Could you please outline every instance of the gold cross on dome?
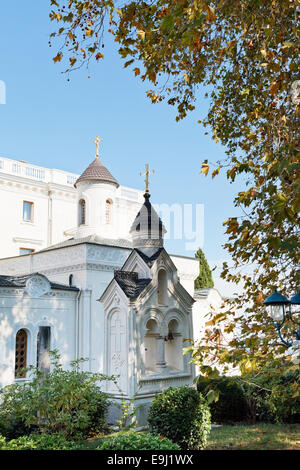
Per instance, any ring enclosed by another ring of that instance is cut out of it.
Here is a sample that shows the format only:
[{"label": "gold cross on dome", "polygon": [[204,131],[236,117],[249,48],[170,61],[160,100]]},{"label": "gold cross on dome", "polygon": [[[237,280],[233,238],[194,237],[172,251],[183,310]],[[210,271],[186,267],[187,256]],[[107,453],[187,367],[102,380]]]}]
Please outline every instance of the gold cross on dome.
[{"label": "gold cross on dome", "polygon": [[149,170],[149,164],[146,164],[145,166],[146,170],[145,173],[140,173],[140,176],[144,176],[146,177],[144,181],[145,181],[145,185],[146,185],[145,189],[145,193],[149,193],[149,176],[150,174],[154,174],[154,170]]},{"label": "gold cross on dome", "polygon": [[102,142],[103,139],[102,138],[100,139],[99,140],[99,136],[97,136],[95,141],[94,142],[96,145],[96,158],[99,158],[99,143]]}]

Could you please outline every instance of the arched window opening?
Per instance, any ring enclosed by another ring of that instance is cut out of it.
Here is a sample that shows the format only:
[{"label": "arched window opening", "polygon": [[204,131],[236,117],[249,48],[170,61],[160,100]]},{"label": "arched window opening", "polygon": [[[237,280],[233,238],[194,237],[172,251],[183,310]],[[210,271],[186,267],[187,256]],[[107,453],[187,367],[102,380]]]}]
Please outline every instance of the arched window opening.
[{"label": "arched window opening", "polygon": [[24,378],[26,377],[27,355],[27,334],[26,330],[22,329],[21,329],[17,332],[16,336],[15,365],[15,377],[18,378]]},{"label": "arched window opening", "polygon": [[168,303],[167,284],[167,274],[165,270],[160,270],[158,274],[158,304],[161,305],[167,305]]},{"label": "arched window opening", "polygon": [[165,349],[166,361],[169,369],[174,370],[183,370],[183,364],[182,341],[182,336],[179,330],[179,325],[177,319],[172,319],[168,325],[168,334],[165,338]]},{"label": "arched window opening", "polygon": [[112,204],[113,204],[111,200],[109,199],[106,200],[106,205],[105,214],[106,224],[111,224],[112,220]]},{"label": "arched window opening", "polygon": [[145,354],[145,373],[154,373],[155,371],[157,359],[157,351],[156,338],[159,336],[158,331],[158,327],[157,322],[153,319],[149,319],[146,325],[146,333],[144,338]]},{"label": "arched window opening", "polygon": [[84,199],[81,199],[79,202],[79,225],[85,225],[86,223],[86,203]]},{"label": "arched window opening", "polygon": [[70,274],[69,277],[69,286],[72,287],[73,285],[74,277],[73,279],[73,274]]},{"label": "arched window opening", "polygon": [[51,328],[47,326],[41,326],[38,333],[37,338],[37,368],[46,374],[50,372],[50,346],[51,332]]}]

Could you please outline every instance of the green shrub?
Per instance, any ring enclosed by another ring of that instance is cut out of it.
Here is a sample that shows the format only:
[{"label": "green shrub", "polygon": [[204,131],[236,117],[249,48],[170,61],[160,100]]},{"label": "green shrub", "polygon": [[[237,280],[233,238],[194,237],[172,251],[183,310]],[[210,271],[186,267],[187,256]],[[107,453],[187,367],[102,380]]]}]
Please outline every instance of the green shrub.
[{"label": "green shrub", "polygon": [[1,434],[0,436],[0,450],[2,450],[6,444],[6,441],[5,436],[4,438]]},{"label": "green shrub", "polygon": [[181,386],[183,387],[171,388],[156,395],[151,404],[149,409],[148,420],[151,432],[156,435],[164,436],[179,445],[181,449],[202,449],[206,445],[210,430],[210,412],[208,404],[201,394],[194,389],[187,386]]},{"label": "green shrub", "polygon": [[179,446],[171,441],[165,437],[155,436],[149,433],[138,433],[133,431],[126,433],[121,433],[116,436],[112,437],[108,439],[104,440],[98,448],[98,450],[180,450]]},{"label": "green shrub", "polygon": [[78,371],[78,363],[74,362],[71,365],[71,370],[63,370],[59,362],[59,358],[56,353],[52,353],[52,368],[50,374],[44,375],[34,367],[30,368],[31,380],[22,384],[11,384],[0,391],[0,426],[1,434],[8,438],[19,437],[18,423],[22,423],[22,434],[29,434],[33,428],[41,433],[51,434],[59,432],[63,434],[68,438],[76,436],[85,436],[96,431],[103,431],[106,425],[106,416],[109,404],[107,395],[102,392],[98,385],[101,380],[114,379],[98,374]]},{"label": "green shrub", "polygon": [[300,371],[299,366],[287,366],[285,371],[278,371],[273,368],[265,368],[263,372],[259,375],[255,372],[241,378],[247,383],[244,387],[244,392],[249,404],[252,409],[252,413],[258,421],[281,423],[300,423]]},{"label": "green shrub", "polygon": [[4,437],[0,436],[0,450],[73,450],[81,448],[76,442],[72,441],[67,441],[63,435],[59,434],[54,434],[50,435],[44,434],[32,434],[28,436],[24,436],[8,441],[6,441]]},{"label": "green shrub", "polygon": [[249,416],[248,404],[243,390],[239,382],[239,378],[232,377],[208,378],[200,376],[197,382],[197,389],[205,396],[209,390],[213,390],[219,394],[219,397],[217,401],[210,404],[211,418],[213,423],[225,423],[230,424],[230,423],[247,421]]},{"label": "green shrub", "polygon": [[[6,440],[16,439],[16,438],[36,432],[38,430],[37,426],[27,426],[24,419],[16,419],[15,414],[10,414],[4,417],[3,418],[2,414],[0,410],[0,435],[5,436]],[[0,408],[1,410],[1,405]]]}]

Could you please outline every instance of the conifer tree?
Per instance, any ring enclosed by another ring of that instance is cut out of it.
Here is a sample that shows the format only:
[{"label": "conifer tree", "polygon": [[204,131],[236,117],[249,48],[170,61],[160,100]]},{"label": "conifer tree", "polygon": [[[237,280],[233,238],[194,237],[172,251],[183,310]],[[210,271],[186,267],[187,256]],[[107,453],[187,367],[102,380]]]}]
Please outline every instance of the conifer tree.
[{"label": "conifer tree", "polygon": [[211,271],[205,256],[200,247],[195,255],[195,257],[199,259],[199,274],[195,281],[195,289],[205,288],[209,288],[214,287],[214,282],[213,280]]}]

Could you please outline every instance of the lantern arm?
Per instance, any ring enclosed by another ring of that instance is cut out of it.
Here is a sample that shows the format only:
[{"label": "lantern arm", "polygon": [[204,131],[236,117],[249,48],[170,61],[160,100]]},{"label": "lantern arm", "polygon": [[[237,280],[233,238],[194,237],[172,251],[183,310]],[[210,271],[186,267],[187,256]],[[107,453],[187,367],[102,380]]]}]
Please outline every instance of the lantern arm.
[{"label": "lantern arm", "polygon": [[293,345],[293,341],[289,341],[284,339],[281,333],[281,328],[283,324],[282,322],[280,325],[275,323],[276,322],[274,322],[277,329],[278,335],[283,344],[287,346],[287,347],[291,347]]}]

